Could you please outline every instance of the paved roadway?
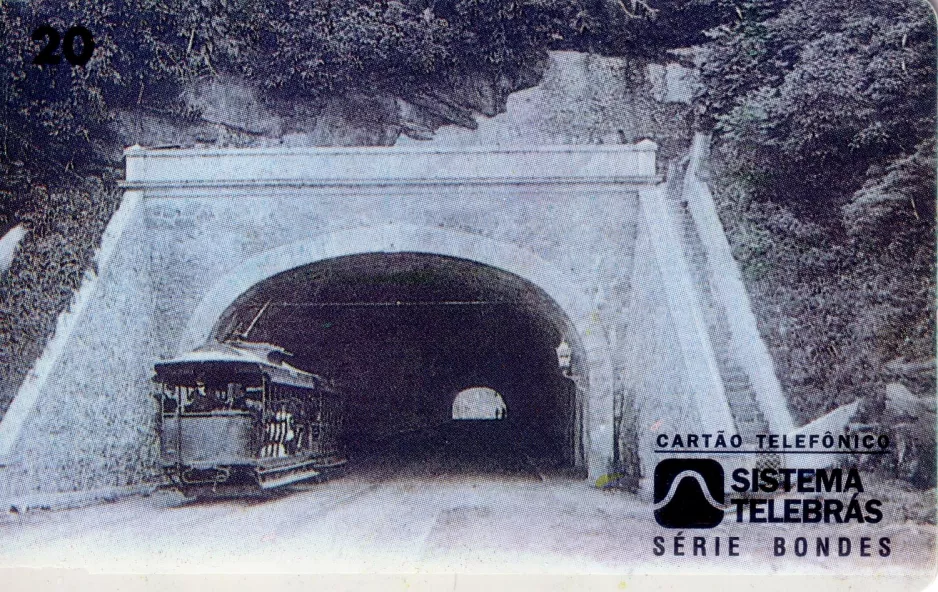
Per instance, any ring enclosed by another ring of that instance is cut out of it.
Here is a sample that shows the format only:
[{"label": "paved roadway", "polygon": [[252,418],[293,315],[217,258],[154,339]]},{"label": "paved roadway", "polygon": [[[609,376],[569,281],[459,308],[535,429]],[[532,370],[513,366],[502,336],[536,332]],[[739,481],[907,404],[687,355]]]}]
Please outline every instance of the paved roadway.
[{"label": "paved roadway", "polygon": [[[651,572],[674,570],[674,558],[653,556],[652,537],[677,534],[655,525],[649,505],[626,493],[598,490],[581,481],[542,474],[511,445],[508,434],[493,434],[486,441],[437,432],[431,439],[356,463],[346,475],[323,483],[301,485],[267,499],[186,500],[171,491],[68,511],[0,515],[0,566],[79,567],[94,571],[143,572],[434,572],[447,571],[499,573],[627,572],[639,566]],[[762,535],[738,558],[683,558],[681,565],[690,571],[717,564],[734,571],[773,571],[781,566],[771,558],[769,539]],[[825,563],[808,558],[793,565],[800,571],[826,571]],[[747,534],[727,521],[707,535]],[[921,545],[931,544],[931,531],[909,531]],[[839,571],[852,567],[842,560],[826,563]]]}]

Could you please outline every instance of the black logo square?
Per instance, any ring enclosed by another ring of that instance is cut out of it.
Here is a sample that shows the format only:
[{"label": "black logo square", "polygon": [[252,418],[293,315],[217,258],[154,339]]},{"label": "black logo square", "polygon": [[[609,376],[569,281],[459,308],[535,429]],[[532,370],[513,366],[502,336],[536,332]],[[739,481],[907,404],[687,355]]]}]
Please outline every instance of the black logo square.
[{"label": "black logo square", "polygon": [[673,458],[663,460],[657,464],[654,473],[654,515],[658,524],[667,528],[712,528],[720,524],[724,516],[724,473],[722,465],[713,459],[679,459]]}]

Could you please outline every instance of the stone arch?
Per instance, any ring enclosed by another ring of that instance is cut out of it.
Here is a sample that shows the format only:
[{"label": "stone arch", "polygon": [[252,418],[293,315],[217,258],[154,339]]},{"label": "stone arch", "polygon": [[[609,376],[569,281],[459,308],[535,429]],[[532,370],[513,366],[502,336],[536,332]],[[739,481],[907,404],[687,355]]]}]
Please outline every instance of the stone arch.
[{"label": "stone arch", "polygon": [[595,481],[609,470],[614,448],[613,411],[614,368],[607,338],[591,299],[569,278],[553,265],[530,251],[483,236],[452,229],[396,223],[378,226],[360,227],[338,231],[281,246],[247,259],[216,282],[199,303],[188,322],[178,348],[180,353],[193,349],[209,340],[221,316],[235,300],[253,286],[277,274],[305,265],[332,258],[370,253],[414,252],[447,256],[475,262],[511,273],[537,286],[547,294],[567,317],[576,351],[584,358],[579,364],[582,374],[577,381],[577,402],[580,451],[575,455],[586,470],[590,480]]}]

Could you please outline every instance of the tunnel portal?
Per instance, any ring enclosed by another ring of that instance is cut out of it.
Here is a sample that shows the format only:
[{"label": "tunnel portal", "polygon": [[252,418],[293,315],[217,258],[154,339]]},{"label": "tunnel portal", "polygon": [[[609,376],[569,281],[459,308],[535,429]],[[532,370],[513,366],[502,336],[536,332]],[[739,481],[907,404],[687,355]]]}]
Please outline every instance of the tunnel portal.
[{"label": "tunnel portal", "polygon": [[[536,460],[539,467],[576,471],[584,466],[577,406],[582,404],[571,369],[562,369],[558,361],[558,348],[567,349],[576,336],[563,312],[542,290],[522,278],[495,268],[463,259],[422,253],[364,253],[330,259],[286,271],[254,285],[227,309],[214,329],[214,339],[241,339],[277,344],[293,354],[292,366],[332,378],[347,392],[345,442],[352,456],[385,448],[389,440],[432,434],[428,446],[451,435],[470,449],[484,449],[487,443]],[[458,393],[480,385],[498,392],[511,412],[510,421],[496,428],[479,421],[453,423],[453,406]]]},{"label": "tunnel portal", "polygon": [[[0,422],[0,493],[89,490],[115,484],[151,484],[161,480],[157,415],[151,394],[154,364],[192,351],[210,340],[236,337],[272,342],[295,353],[294,364],[345,383],[349,392],[348,442],[353,452],[379,449],[379,442],[439,426],[449,426],[456,440],[484,455],[495,445],[539,453],[543,463],[575,468],[596,485],[614,483],[648,493],[657,461],[654,434],[735,430],[735,413],[761,412],[775,433],[791,433],[794,428],[772,366],[705,183],[695,176],[707,142],[697,137],[683,184],[662,184],[653,141],[629,145],[311,148],[127,149],[125,194],[104,235],[95,273],[87,277],[72,307]],[[457,393],[472,387],[491,388],[503,397],[506,420],[452,420]],[[738,410],[731,408],[722,372],[746,388]]]}]

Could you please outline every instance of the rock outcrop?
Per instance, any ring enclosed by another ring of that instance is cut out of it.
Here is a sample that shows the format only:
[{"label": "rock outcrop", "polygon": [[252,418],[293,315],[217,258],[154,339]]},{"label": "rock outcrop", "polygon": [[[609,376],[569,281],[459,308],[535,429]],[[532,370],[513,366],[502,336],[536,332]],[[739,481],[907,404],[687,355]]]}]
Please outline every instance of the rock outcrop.
[{"label": "rock outcrop", "polygon": [[187,120],[155,115],[144,110],[124,112],[120,117],[121,131],[127,145],[158,146],[197,146],[201,145],[247,147],[282,146],[388,146],[400,142],[431,141],[443,145],[568,144],[633,143],[644,138],[655,138],[666,156],[688,145],[688,108],[670,82],[672,67],[640,64],[621,59],[574,52],[551,52],[514,76],[467,73],[439,87],[349,92],[320,103],[266,99],[264,92],[245,80],[225,77],[199,82],[180,95],[188,110],[198,116]]}]

